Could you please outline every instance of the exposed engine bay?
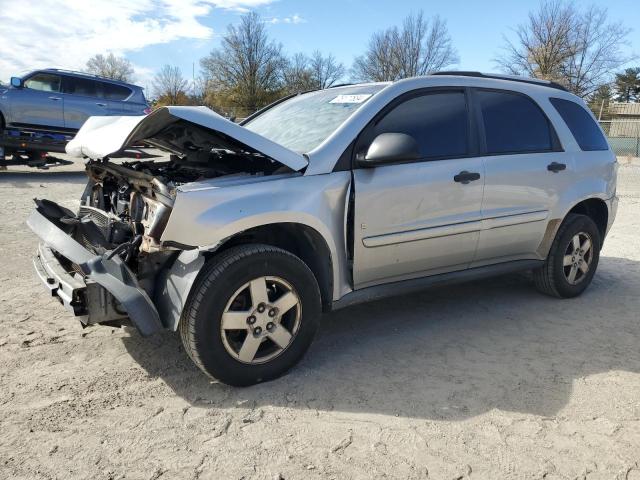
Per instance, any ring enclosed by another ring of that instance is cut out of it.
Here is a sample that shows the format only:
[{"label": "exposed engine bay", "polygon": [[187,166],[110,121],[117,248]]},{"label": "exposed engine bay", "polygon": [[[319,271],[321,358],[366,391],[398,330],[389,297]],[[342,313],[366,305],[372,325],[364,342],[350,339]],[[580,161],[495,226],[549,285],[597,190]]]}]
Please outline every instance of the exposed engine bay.
[{"label": "exposed engine bay", "polygon": [[104,239],[96,245],[95,239],[84,246],[99,253],[116,249],[128,262],[140,253],[152,253],[169,250],[174,247],[160,244],[160,237],[167,223],[176,195],[176,190],[180,185],[228,176],[262,176],[292,171],[290,169],[258,152],[247,149],[239,149],[237,143],[188,123],[178,121],[159,132],[145,142],[171,153],[155,160],[127,161],[119,164],[109,160],[90,160],[86,168],[89,181],[82,198],[79,216],[94,223],[98,228]]}]

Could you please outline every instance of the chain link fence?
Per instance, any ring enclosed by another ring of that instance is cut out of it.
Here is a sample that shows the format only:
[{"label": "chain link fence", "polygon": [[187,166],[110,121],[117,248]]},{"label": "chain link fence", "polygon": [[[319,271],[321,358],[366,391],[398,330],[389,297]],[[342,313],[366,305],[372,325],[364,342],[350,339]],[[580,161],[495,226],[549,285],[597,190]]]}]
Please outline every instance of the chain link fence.
[{"label": "chain link fence", "polygon": [[615,120],[599,121],[600,125],[605,133],[608,141],[617,156],[623,156],[640,157],[640,120],[613,119]]}]

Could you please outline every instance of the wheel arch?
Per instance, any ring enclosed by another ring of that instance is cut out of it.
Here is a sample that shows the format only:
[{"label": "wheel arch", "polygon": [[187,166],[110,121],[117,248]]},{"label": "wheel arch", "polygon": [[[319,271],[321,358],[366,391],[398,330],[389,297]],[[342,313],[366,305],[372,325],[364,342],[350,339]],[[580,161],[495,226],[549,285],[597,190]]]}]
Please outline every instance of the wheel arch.
[{"label": "wheel arch", "polygon": [[603,241],[606,233],[608,222],[609,212],[608,207],[605,201],[599,198],[589,198],[584,200],[583,200],[573,206],[567,213],[567,215],[572,214],[580,214],[585,215],[591,218],[597,226],[601,236],[601,241]]},{"label": "wheel arch", "polygon": [[212,252],[205,252],[206,257],[212,257],[234,246],[253,243],[259,243],[281,248],[299,257],[310,269],[318,282],[324,311],[330,310],[333,300],[334,272],[333,260],[330,248],[324,237],[314,228],[306,224],[289,222],[281,222],[260,225],[240,232],[233,236],[228,238]]},{"label": "wheel arch", "polygon": [[590,197],[581,200],[573,204],[567,211],[563,217],[555,218],[549,221],[543,238],[537,250],[538,256],[542,259],[546,258],[553,242],[560,227],[569,214],[581,214],[590,217],[595,223],[601,235],[601,245],[606,234],[609,217],[609,210],[605,201],[598,197]]}]

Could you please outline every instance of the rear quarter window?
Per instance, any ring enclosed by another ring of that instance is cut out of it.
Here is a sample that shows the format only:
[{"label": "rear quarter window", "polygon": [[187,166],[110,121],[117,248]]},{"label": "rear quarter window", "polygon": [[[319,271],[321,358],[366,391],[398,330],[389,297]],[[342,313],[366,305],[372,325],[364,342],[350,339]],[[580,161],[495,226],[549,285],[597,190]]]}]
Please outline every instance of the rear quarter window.
[{"label": "rear quarter window", "polygon": [[103,92],[104,98],[111,100],[124,100],[130,96],[132,92],[129,88],[123,86],[112,84],[107,83],[103,83]]},{"label": "rear quarter window", "polygon": [[568,100],[557,98],[550,98],[551,103],[567,125],[582,151],[604,151],[609,149],[608,144],[602,132],[590,114],[582,106],[575,102]]}]

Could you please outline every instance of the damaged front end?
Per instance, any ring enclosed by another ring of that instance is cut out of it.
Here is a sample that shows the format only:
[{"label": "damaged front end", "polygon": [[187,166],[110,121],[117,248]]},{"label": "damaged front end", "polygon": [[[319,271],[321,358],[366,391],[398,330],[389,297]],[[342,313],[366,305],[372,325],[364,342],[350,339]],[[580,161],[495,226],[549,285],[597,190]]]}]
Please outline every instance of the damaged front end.
[{"label": "damaged front end", "polygon": [[[256,177],[300,169],[306,165],[304,158],[202,108],[170,107],[161,109],[146,117],[91,117],[67,147],[68,153],[90,158],[85,169],[89,179],[77,214],[49,200],[36,200],[37,207],[26,222],[42,241],[34,261],[36,272],[51,293],[85,325],[100,324],[118,326],[132,322],[143,335],[150,335],[168,326],[175,327],[175,321],[163,321],[159,312],[169,311],[167,285],[181,284],[174,278],[167,278],[172,264],[181,265],[178,255],[198,247],[161,240],[181,186],[223,177]],[[108,158],[141,141],[160,149],[167,154],[154,160],[114,163]],[[192,280],[194,272],[182,269]],[[284,160],[273,160],[280,154]]]},{"label": "damaged front end", "polygon": [[82,325],[103,324],[118,326],[132,321],[143,335],[150,335],[160,330],[162,326],[158,313],[149,295],[129,266],[116,249],[106,250],[109,245],[97,224],[85,216],[76,216],[70,211],[52,202],[37,199],[37,207],[27,220],[27,224],[44,241],[39,246],[34,262],[36,272],[53,296],[58,297],[62,304],[76,316],[80,317]]}]

